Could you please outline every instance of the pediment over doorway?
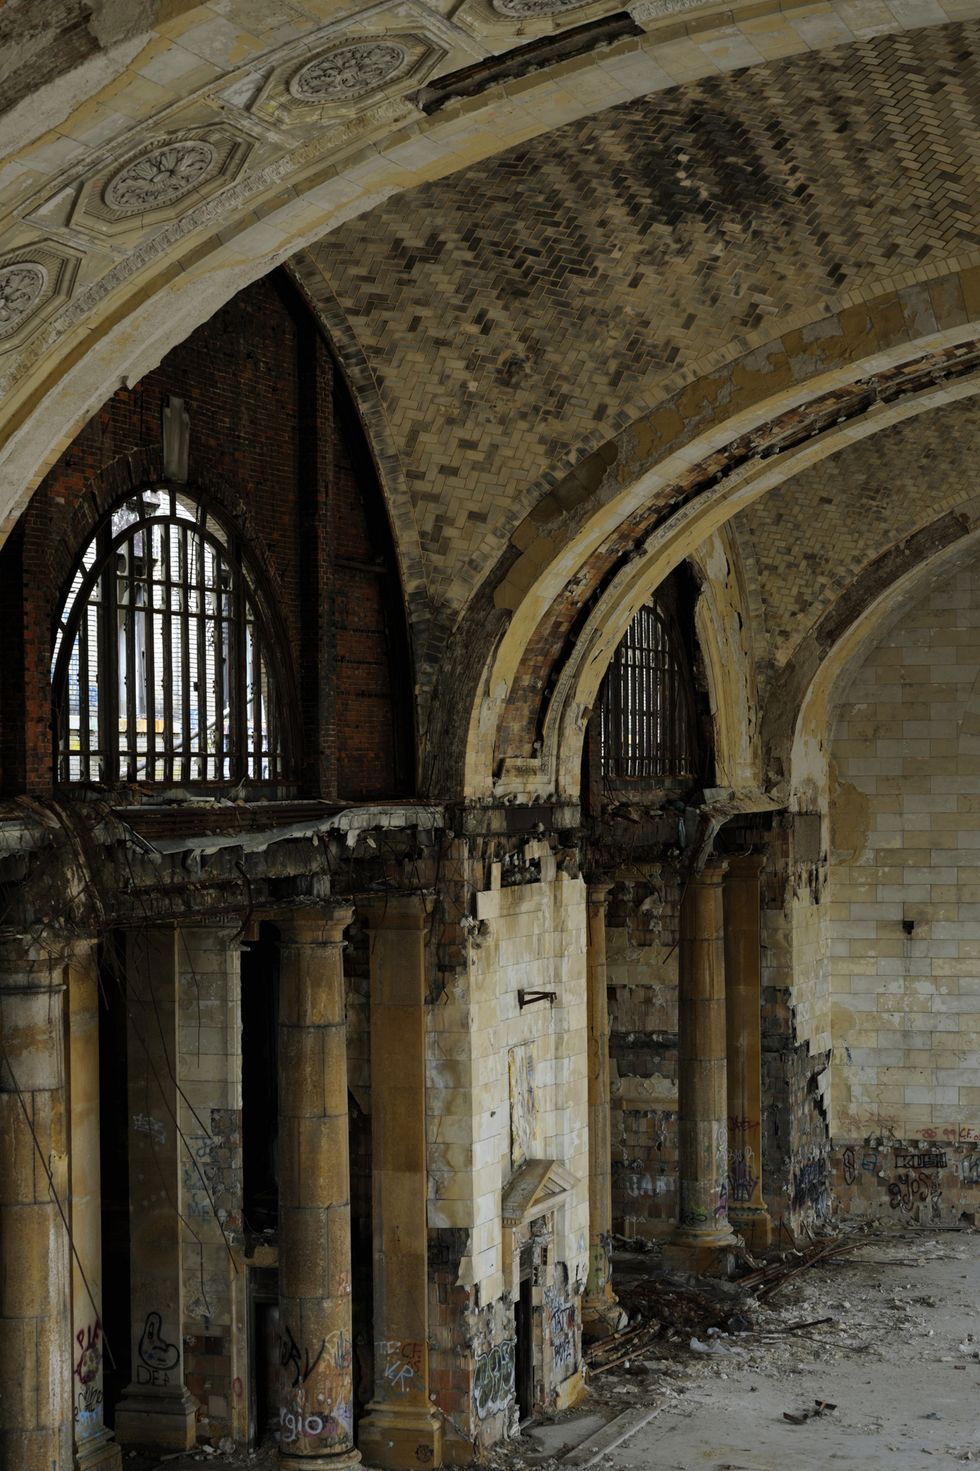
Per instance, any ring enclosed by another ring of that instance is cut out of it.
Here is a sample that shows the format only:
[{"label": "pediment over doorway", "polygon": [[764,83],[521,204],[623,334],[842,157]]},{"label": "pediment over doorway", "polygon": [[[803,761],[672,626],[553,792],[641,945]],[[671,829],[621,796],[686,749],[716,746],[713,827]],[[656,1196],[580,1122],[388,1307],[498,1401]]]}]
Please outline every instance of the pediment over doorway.
[{"label": "pediment over doorway", "polygon": [[541,1159],[527,1161],[516,1170],[504,1188],[502,1196],[502,1220],[505,1227],[515,1228],[530,1221],[564,1203],[577,1183],[575,1178],[559,1161]]}]

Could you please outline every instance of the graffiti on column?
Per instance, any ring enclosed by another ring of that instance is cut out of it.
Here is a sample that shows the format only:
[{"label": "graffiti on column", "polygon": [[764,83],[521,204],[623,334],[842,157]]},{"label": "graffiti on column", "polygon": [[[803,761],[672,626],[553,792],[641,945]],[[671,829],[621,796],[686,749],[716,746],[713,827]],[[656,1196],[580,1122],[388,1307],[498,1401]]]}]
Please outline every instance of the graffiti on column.
[{"label": "graffiti on column", "polygon": [[326,1350],[326,1340],[322,1339],[312,1359],[310,1347],[306,1347],[302,1353],[288,1324],[282,1339],[280,1353],[280,1363],[288,1373],[292,1370],[293,1375],[291,1387],[295,1388],[307,1381],[318,1365]]},{"label": "graffiti on column", "polygon": [[845,1184],[849,1186],[853,1184],[856,1177],[856,1169],[855,1152],[853,1148],[849,1146],[843,1150],[842,1159],[842,1173]]},{"label": "graffiti on column", "polygon": [[103,1392],[97,1381],[102,1366],[101,1323],[96,1319],[94,1323],[80,1329],[75,1336],[78,1347],[78,1357],[74,1367],[74,1376],[78,1382],[73,1413],[74,1422],[82,1425],[89,1424],[98,1417],[97,1413],[103,1403]]},{"label": "graffiti on column", "polygon": [[477,1415],[481,1419],[508,1408],[515,1398],[515,1362],[516,1340],[509,1340],[495,1346],[487,1353],[477,1357],[475,1366],[474,1389],[474,1403]]},{"label": "graffiti on column", "polygon": [[147,1313],[138,1347],[138,1362],[136,1370],[137,1383],[158,1386],[170,1385],[170,1372],[178,1365],[180,1347],[164,1338],[161,1315],[157,1310]]},{"label": "graffiti on column", "polygon": [[[350,1378],[353,1350],[349,1337],[341,1330],[336,1330],[322,1338],[318,1344],[301,1345],[287,1323],[280,1341],[280,1361],[284,1396],[291,1401],[280,1408],[280,1442],[288,1446],[301,1439],[314,1440],[323,1448],[351,1445],[353,1432],[353,1410]],[[308,1382],[315,1375],[316,1409],[305,1403]]]},{"label": "graffiti on column", "polygon": [[340,1445],[347,1446],[351,1444],[353,1431],[353,1412],[351,1401],[338,1401],[331,1409],[320,1412],[306,1412],[302,1408],[294,1410],[283,1406],[280,1411],[280,1444],[291,1445],[301,1438],[316,1439],[325,1447]]}]

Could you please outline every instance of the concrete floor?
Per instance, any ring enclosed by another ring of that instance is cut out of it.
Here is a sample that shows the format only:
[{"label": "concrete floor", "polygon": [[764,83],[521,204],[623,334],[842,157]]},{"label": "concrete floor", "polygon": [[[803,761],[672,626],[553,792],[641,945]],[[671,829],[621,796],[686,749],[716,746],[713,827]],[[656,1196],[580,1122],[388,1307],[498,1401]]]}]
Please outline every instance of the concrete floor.
[{"label": "concrete floor", "polygon": [[[577,1467],[596,1466],[611,1471],[781,1471],[800,1465],[808,1471],[866,1471],[887,1466],[890,1471],[944,1471],[980,1459],[980,1238],[974,1232],[902,1239],[878,1238],[833,1264],[804,1273],[775,1296],[773,1310],[757,1313],[755,1333],[720,1344],[739,1351],[726,1357],[644,1362],[647,1378],[633,1390],[626,1376],[616,1385],[594,1391],[615,1400],[625,1390],[634,1420],[650,1409],[653,1417],[610,1451],[588,1440],[566,1459]],[[795,1426],[782,1416],[812,1408],[816,1399],[832,1402],[837,1409]],[[835,1321],[803,1333],[786,1334],[786,1324],[830,1316]]]},{"label": "concrete floor", "polygon": [[[713,1340],[725,1353],[701,1356],[686,1345],[662,1349],[625,1369],[594,1378],[587,1403],[552,1424],[535,1427],[488,1457],[496,1471],[577,1471],[590,1466],[606,1471],[809,1471],[950,1471],[972,1461],[980,1465],[980,1233],[954,1233],[870,1236],[857,1251],[800,1275],[776,1294],[770,1306],[753,1309],[754,1331],[740,1338]],[[251,1460],[199,1452],[165,1463],[123,1459],[124,1471],[195,1471],[203,1461],[228,1468],[272,1465],[271,1451]],[[811,1408],[817,1399],[832,1402],[837,1409],[795,1426],[782,1417]],[[834,1321],[802,1332],[787,1332],[788,1325],[828,1317]],[[643,1263],[634,1258],[629,1270],[643,1271]]]}]

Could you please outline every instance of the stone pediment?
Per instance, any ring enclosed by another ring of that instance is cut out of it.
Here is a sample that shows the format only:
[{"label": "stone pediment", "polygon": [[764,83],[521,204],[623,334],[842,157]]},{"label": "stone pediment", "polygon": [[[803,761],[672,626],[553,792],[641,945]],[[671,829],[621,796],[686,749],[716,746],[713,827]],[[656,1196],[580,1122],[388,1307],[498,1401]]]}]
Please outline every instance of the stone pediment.
[{"label": "stone pediment", "polygon": [[527,1160],[516,1170],[504,1188],[502,1196],[502,1220],[505,1227],[514,1228],[535,1218],[563,1203],[577,1183],[575,1177],[556,1160]]}]

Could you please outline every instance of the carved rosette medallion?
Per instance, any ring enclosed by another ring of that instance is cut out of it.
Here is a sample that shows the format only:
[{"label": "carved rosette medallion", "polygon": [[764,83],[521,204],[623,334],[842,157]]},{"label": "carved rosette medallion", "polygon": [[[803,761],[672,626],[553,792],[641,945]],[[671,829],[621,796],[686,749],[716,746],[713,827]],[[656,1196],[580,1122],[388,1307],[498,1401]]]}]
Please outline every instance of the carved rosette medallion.
[{"label": "carved rosette medallion", "polygon": [[403,70],[409,60],[406,48],[392,41],[362,41],[336,48],[304,66],[289,82],[289,91],[295,99],[305,102],[338,103],[356,100],[377,90]]},{"label": "carved rosette medallion", "polygon": [[492,7],[496,12],[509,18],[534,18],[551,16],[569,10],[581,7],[587,0],[492,0]]},{"label": "carved rosette medallion", "polygon": [[38,306],[48,283],[48,272],[40,263],[31,261],[13,263],[0,267],[0,340],[10,336],[27,320]]},{"label": "carved rosette medallion", "polygon": [[218,153],[210,143],[199,140],[179,141],[158,147],[129,162],[109,179],[103,191],[103,202],[108,209],[119,215],[131,215],[175,205],[214,173]]}]

